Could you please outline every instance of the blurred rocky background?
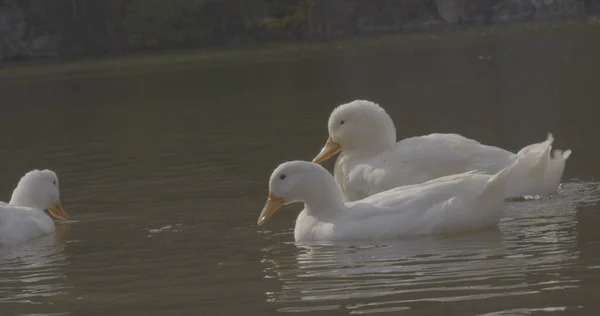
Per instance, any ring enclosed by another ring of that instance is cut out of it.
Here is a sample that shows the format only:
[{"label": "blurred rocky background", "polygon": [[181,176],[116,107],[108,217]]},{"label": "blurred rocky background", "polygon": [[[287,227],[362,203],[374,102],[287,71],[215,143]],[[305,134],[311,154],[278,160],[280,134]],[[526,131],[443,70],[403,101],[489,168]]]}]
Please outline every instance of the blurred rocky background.
[{"label": "blurred rocky background", "polygon": [[26,60],[45,57],[100,56],[145,50],[194,48],[249,44],[257,42],[323,40],[387,32],[400,32],[413,29],[438,27],[445,28],[461,25],[479,25],[540,20],[591,15],[600,12],[600,0],[167,0],[0,0],[0,61]]}]

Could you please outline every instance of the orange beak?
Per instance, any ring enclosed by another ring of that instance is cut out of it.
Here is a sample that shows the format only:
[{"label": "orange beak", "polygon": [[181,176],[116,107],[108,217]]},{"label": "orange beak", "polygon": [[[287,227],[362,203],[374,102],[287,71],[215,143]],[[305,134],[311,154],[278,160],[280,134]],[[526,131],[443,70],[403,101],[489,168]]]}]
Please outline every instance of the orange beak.
[{"label": "orange beak", "polygon": [[319,153],[319,154],[311,161],[315,163],[320,163],[325,161],[327,160],[341,151],[341,146],[335,142],[334,143],[333,139],[329,136],[325,144]]},{"label": "orange beak", "polygon": [[262,211],[259,216],[257,223],[260,227],[267,221],[283,206],[284,202],[282,198],[277,197],[271,192],[270,192],[266,203]]},{"label": "orange beak", "polygon": [[49,213],[54,217],[65,220],[69,218],[69,216],[63,208],[61,202],[59,201],[56,205],[48,209]]}]

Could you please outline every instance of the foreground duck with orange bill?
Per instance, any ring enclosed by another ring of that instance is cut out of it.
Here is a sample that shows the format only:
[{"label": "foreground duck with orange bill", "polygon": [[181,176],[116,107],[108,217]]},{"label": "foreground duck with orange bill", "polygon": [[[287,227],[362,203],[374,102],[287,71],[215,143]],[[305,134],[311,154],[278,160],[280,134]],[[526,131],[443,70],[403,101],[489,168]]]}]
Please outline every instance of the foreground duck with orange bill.
[{"label": "foreground duck with orange bill", "polygon": [[302,161],[292,161],[281,164],[272,173],[269,183],[269,193],[267,201],[258,219],[258,225],[264,225],[283,205],[299,202],[304,203],[304,209],[297,217],[294,233],[295,240],[299,242],[317,242],[356,241],[390,239],[414,235],[429,235],[462,232],[497,227],[505,209],[504,195],[507,178],[531,161],[525,156],[521,156],[511,164],[494,175],[487,175],[476,172],[470,172],[443,177],[419,184],[394,188],[354,202],[345,202],[339,189],[330,173],[319,164]]},{"label": "foreground duck with orange bill", "polygon": [[52,170],[36,170],[29,171],[29,172],[22,177],[13,192],[9,204],[0,202],[0,245],[23,242],[35,237],[48,234],[53,234],[55,231],[55,225],[53,219],[45,213],[45,209],[53,216],[60,219],[66,219],[69,217],[63,208],[60,201],[58,177]]}]

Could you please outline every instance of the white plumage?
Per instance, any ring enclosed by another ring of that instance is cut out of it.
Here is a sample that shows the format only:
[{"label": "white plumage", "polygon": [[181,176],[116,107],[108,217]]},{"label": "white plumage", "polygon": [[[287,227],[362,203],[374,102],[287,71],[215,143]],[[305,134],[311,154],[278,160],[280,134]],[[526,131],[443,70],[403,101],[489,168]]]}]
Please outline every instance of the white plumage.
[{"label": "white plumage", "polygon": [[14,190],[11,199],[9,203],[0,202],[0,244],[9,244],[21,242],[42,235],[54,233],[55,227],[53,219],[44,212],[45,208],[55,217],[64,219],[68,218],[68,214],[64,210],[60,202],[58,178],[54,172],[50,170],[32,170],[23,176]]},{"label": "white plumage", "polygon": [[444,176],[462,173],[472,170],[478,170],[488,174],[495,174],[515,161],[519,155],[525,153],[529,163],[521,164],[527,168],[536,165],[535,169],[523,169],[510,175],[506,188],[505,197],[518,197],[526,195],[548,195],[557,191],[567,159],[572,152],[556,150],[551,156],[553,137],[549,134],[548,139],[543,142],[527,146],[516,154],[500,148],[485,145],[457,134],[433,134],[408,138],[396,143],[396,130],[392,120],[383,108],[371,101],[357,100],[337,107],[331,114],[328,122],[329,140],[313,161],[321,163],[341,151],[334,168],[334,176],[347,200],[354,201],[396,187],[421,183]]},{"label": "white plumage", "polygon": [[504,198],[507,179],[531,162],[528,156],[520,156],[513,163],[494,175],[487,175],[476,172],[470,172],[442,177],[424,183],[394,188],[354,202],[344,202],[341,192],[329,172],[318,164],[301,161],[286,162],[278,166],[271,175],[269,185],[270,191],[268,200],[258,219],[258,224],[263,225],[282,205],[298,202],[304,203],[304,208],[297,218],[294,234],[296,241],[349,241],[385,239],[414,235],[425,235],[460,232],[496,227],[504,211]]}]

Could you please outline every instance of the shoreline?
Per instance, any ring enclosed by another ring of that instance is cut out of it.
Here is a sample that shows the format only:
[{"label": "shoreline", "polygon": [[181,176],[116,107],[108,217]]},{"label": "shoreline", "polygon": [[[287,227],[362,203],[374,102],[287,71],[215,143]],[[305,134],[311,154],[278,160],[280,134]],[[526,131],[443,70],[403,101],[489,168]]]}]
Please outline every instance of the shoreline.
[{"label": "shoreline", "polygon": [[551,19],[542,21],[516,22],[479,26],[455,26],[431,27],[423,29],[414,29],[402,32],[382,32],[335,39],[271,42],[191,49],[165,49],[144,51],[106,56],[87,56],[71,58],[50,58],[0,63],[0,82],[8,80],[61,75],[82,75],[99,72],[109,74],[130,72],[142,68],[160,71],[161,67],[174,67],[189,65],[195,67],[212,66],[234,62],[249,62],[266,62],[276,60],[284,60],[307,52],[306,57],[316,56],[320,53],[328,53],[348,49],[362,49],[390,44],[396,45],[401,44],[404,50],[412,51],[426,48],[428,43],[436,42],[439,37],[455,37],[470,40],[492,36],[504,36],[513,34],[516,29],[522,34],[543,31],[550,29],[558,30],[585,27],[600,27],[600,18],[596,16],[571,18]]}]

